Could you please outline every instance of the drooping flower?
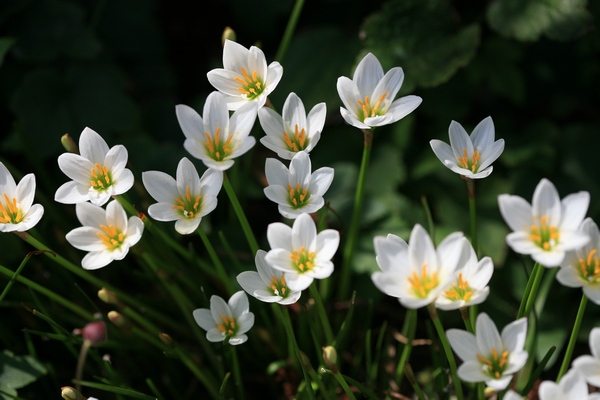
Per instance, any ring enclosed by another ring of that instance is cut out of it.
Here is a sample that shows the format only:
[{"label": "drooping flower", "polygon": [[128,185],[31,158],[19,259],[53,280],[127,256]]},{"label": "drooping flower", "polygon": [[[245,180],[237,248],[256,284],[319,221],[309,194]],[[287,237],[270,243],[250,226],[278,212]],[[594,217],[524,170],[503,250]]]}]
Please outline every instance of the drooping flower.
[{"label": "drooping flower", "polygon": [[600,328],[596,327],[591,330],[589,337],[589,347],[592,355],[583,355],[578,357],[573,361],[572,365],[585,379],[589,384],[600,388]]},{"label": "drooping flower", "polygon": [[260,109],[266,102],[268,96],[278,84],[283,74],[283,68],[276,60],[267,66],[266,58],[262,50],[253,45],[248,49],[232,40],[225,40],[223,54],[223,69],[213,69],[207,73],[208,80],[217,90],[223,94],[229,110],[236,110],[250,101],[256,103]]},{"label": "drooping flower", "polygon": [[556,278],[562,284],[569,287],[581,287],[585,295],[593,302],[600,305],[600,253],[600,231],[596,223],[590,218],[586,218],[582,223],[580,229],[590,237],[590,241],[582,247],[572,251],[567,252],[558,272]]},{"label": "drooping flower", "polygon": [[535,189],[531,206],[526,200],[518,196],[505,194],[498,197],[500,211],[504,219],[513,232],[507,235],[506,242],[515,252],[522,254],[529,254],[537,262],[546,267],[555,267],[561,264],[567,251],[578,249],[588,243],[590,237],[579,228],[588,209],[590,196],[588,192],[584,191],[568,195],[561,201],[554,185],[548,180],[543,178]]},{"label": "drooping flower", "polygon": [[254,314],[249,311],[249,303],[245,291],[239,291],[232,295],[227,304],[220,296],[214,295],[210,297],[210,309],[197,309],[193,311],[193,316],[197,324],[203,329],[207,331],[206,336],[207,340],[211,342],[222,342],[227,340],[230,345],[238,345],[247,341],[249,337],[245,334],[250,330],[254,323]]},{"label": "drooping flower", "polygon": [[419,106],[422,100],[419,96],[410,95],[394,100],[403,83],[404,75],[402,68],[394,67],[384,74],[383,69],[379,61],[372,53],[368,53],[359,63],[354,73],[352,80],[343,76],[338,78],[337,85],[338,93],[345,107],[340,107],[341,115],[347,123],[360,129],[368,129],[393,123],[403,118]]},{"label": "drooping flower", "polygon": [[494,125],[491,117],[487,117],[480,122],[469,136],[464,128],[457,121],[452,121],[449,128],[450,145],[436,139],[430,141],[430,144],[435,154],[445,166],[454,172],[471,179],[475,179],[484,178],[491,174],[493,167],[491,164],[500,156],[504,149],[504,139],[495,140],[495,134]]},{"label": "drooping flower", "polygon": [[244,271],[237,276],[237,280],[241,287],[249,294],[261,301],[269,303],[276,302],[283,305],[288,305],[297,302],[301,295],[301,291],[292,291],[287,285],[283,272],[270,266],[265,259],[266,253],[264,250],[259,250],[255,257],[255,261],[257,272],[253,271]]},{"label": "drooping flower", "polygon": [[540,385],[538,391],[539,400],[596,400],[600,399],[600,393],[589,394],[588,387],[583,375],[576,369],[570,369],[560,380],[558,384],[552,381],[543,381]]},{"label": "drooping flower", "polygon": [[260,142],[269,149],[277,153],[277,155],[283,159],[290,160],[300,151],[304,151],[308,153],[315,147],[320,138],[325,121],[326,115],[326,103],[320,103],[315,105],[307,115],[303,104],[301,100],[296,94],[292,92],[288,96],[284,103],[282,115],[280,115],[272,109],[267,107],[261,108],[258,113],[259,122],[266,135],[260,139]]},{"label": "drooping flower", "polygon": [[324,204],[323,196],[333,181],[334,169],[327,167],[321,167],[311,174],[311,162],[308,154],[304,152],[298,152],[291,161],[289,169],[281,162],[276,159],[270,158],[266,159],[265,171],[267,180],[270,185],[263,189],[266,197],[279,205],[278,210],[282,216],[293,219],[304,213],[310,213],[318,211]]},{"label": "drooping flower", "polygon": [[459,378],[467,382],[485,382],[488,386],[497,391],[504,390],[509,384],[513,375],[524,366],[528,358],[528,354],[524,347],[527,330],[527,318],[522,318],[506,325],[500,335],[494,323],[487,314],[482,313],[477,316],[475,334],[466,331],[457,329],[449,329],[446,333],[449,342],[453,350],[463,362],[459,367],[457,371]]},{"label": "drooping flower", "polygon": [[107,205],[105,211],[102,207],[86,202],[76,204],[76,215],[82,226],[71,230],[66,236],[67,241],[75,248],[89,252],[82,260],[82,268],[89,270],[102,268],[114,260],[121,260],[127,255],[129,248],[137,243],[141,238],[144,227],[143,221],[136,216],[127,217],[126,212],[118,201],[114,200]]},{"label": "drooping flower", "polygon": [[38,204],[33,204],[35,193],[36,183],[34,174],[28,174],[23,177],[17,185],[12,175],[2,162],[0,163],[0,232],[21,232],[26,231],[32,228],[39,222],[43,215],[44,209],[42,205]]},{"label": "drooping flower", "polygon": [[191,107],[184,105],[176,105],[176,114],[181,128],[186,138],[183,146],[192,156],[201,160],[207,167],[223,171],[229,169],[234,163],[234,159],[245,153],[253,147],[256,141],[254,137],[249,136],[257,115],[257,103],[248,103],[238,108],[230,117],[223,95],[218,92],[213,92],[207,97],[203,112],[203,118]]},{"label": "drooping flower", "polygon": [[488,284],[492,276],[494,268],[491,258],[487,256],[478,261],[476,254],[470,242],[465,238],[463,238],[463,249],[461,257],[458,262],[458,268],[455,272],[451,284],[436,298],[435,307],[445,310],[451,310],[478,304],[482,303],[487,297],[489,293],[489,288]]},{"label": "drooping flower", "polygon": [[292,227],[282,223],[271,223],[267,229],[267,238],[271,248],[264,258],[274,268],[284,272],[285,280],[289,289],[293,291],[301,291],[309,287],[314,279],[323,279],[329,277],[333,271],[334,266],[331,260],[337,250],[340,240],[338,231],[331,229],[327,229],[318,233],[315,223],[308,213],[304,213],[296,218]]},{"label": "drooping flower", "polygon": [[407,308],[416,309],[432,303],[449,288],[462,253],[464,235],[460,232],[456,232],[449,235],[440,243],[436,250],[430,237],[422,226],[417,224],[412,229],[408,243],[398,236],[391,234],[375,237],[374,242],[377,263],[381,270],[372,274],[372,281],[379,290],[390,296],[398,298],[401,304]]},{"label": "drooping flower", "polygon": [[180,160],[177,168],[176,179],[165,173],[158,171],[151,171],[143,172],[142,177],[143,183],[150,195],[158,202],[149,206],[148,212],[151,217],[159,221],[176,221],[175,226],[176,231],[181,234],[189,234],[195,232],[203,217],[215,209],[217,205],[217,196],[222,186],[223,178],[223,172],[213,169],[209,169],[200,177],[192,162],[185,157]]},{"label": "drooping flower", "polygon": [[86,127],[82,132],[79,141],[80,155],[72,153],[64,153],[59,156],[58,161],[59,167],[63,173],[72,179],[59,187],[55,194],[55,201],[66,204],[74,204],[89,201],[95,205],[102,206],[113,196],[125,193],[133,186],[134,180],[133,173],[126,167],[128,156],[127,149],[122,145],[116,145],[109,149],[108,145],[100,135],[91,129]]}]

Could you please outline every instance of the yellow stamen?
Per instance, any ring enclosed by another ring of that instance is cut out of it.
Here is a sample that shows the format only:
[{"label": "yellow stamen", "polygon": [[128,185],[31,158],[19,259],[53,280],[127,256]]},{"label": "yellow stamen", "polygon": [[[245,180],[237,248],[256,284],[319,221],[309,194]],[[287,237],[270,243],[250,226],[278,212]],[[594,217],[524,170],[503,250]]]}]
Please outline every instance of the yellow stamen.
[{"label": "yellow stamen", "polygon": [[123,233],[117,230],[115,226],[111,224],[107,226],[103,224],[99,228],[103,231],[95,233],[98,237],[107,248],[112,251],[118,248],[123,244],[125,237]]},{"label": "yellow stamen", "polygon": [[423,264],[421,268],[421,272],[420,277],[416,270],[412,272],[412,276],[407,277],[407,279],[411,285],[414,293],[416,297],[422,298],[426,298],[429,292],[433,289],[438,286],[439,282],[437,276],[437,271],[433,272],[430,276],[427,271],[427,264]]}]

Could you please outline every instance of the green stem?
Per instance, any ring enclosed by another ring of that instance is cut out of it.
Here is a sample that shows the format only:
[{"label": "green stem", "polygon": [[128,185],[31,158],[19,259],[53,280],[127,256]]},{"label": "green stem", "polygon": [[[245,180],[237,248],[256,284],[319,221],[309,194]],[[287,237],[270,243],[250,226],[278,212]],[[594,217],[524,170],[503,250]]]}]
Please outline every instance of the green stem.
[{"label": "green stem", "polygon": [[224,173],[223,185],[229,198],[240,223],[249,245],[254,256],[258,252],[259,248],[257,241],[251,228],[244,212],[241,206],[229,179],[226,173]]},{"label": "green stem", "polygon": [[303,8],[304,0],[296,0],[294,7],[291,14],[280,44],[276,55],[275,60],[281,62],[285,56],[286,53],[293,34],[302,9]]},{"label": "green stem", "polygon": [[364,138],[364,144],[362,158],[354,201],[354,207],[347,237],[345,244],[342,263],[341,274],[341,279],[338,299],[343,300],[348,296],[352,267],[352,260],[358,239],[364,196],[364,192],[366,177],[371,155],[373,136],[373,130],[363,130]]},{"label": "green stem", "polygon": [[334,376],[346,394],[349,400],[356,400],[356,398],[353,393],[348,384],[341,373],[338,371],[332,372]]},{"label": "green stem", "polygon": [[[543,266],[536,262],[533,269],[532,273],[529,279],[533,283],[526,285],[531,288],[527,294],[527,287],[526,292],[523,296],[517,319],[528,316],[535,302],[545,268]],[[525,305],[523,308],[523,303]]]},{"label": "green stem", "polygon": [[204,230],[199,226],[198,232],[201,239],[215,267],[216,267],[217,273],[220,278],[220,280],[225,287],[228,295],[232,295],[234,291],[232,283],[222,263]]},{"label": "green stem", "polygon": [[468,332],[473,333],[475,333],[474,330],[473,326],[471,322],[469,308],[471,307],[461,307],[460,310],[461,316],[464,322],[466,328]]},{"label": "green stem", "polygon": [[243,400],[245,397],[244,393],[245,393],[242,380],[237,352],[235,346],[229,346],[231,355],[234,379],[234,384],[236,388],[237,392],[237,398]]},{"label": "green stem", "polygon": [[334,345],[334,337],[330,322],[327,316],[325,308],[318,290],[313,282],[309,288],[310,294],[315,302],[315,306],[318,314],[321,321],[321,324],[325,332],[326,341],[328,345]]},{"label": "green stem", "polygon": [[8,293],[14,282],[19,275],[29,259],[32,253],[28,253],[23,260],[15,272],[11,276],[9,281],[4,289],[0,295],[0,302],[1,304],[3,300]]},{"label": "green stem", "polygon": [[474,180],[468,178],[462,177],[467,183],[470,217],[471,241],[471,243],[476,254],[478,254],[477,227],[476,216],[476,206],[475,189],[475,185]]},{"label": "green stem", "polygon": [[587,296],[583,294],[576,317],[566,351],[559,372],[557,376],[556,382],[559,382],[562,377],[567,371],[570,365],[572,356],[579,332],[585,311],[587,303]]},{"label": "green stem", "polygon": [[395,381],[399,386],[405,370],[405,365],[406,365],[411,353],[417,324],[417,309],[408,309],[405,315],[405,319],[403,328],[402,333],[407,338],[407,342],[404,346],[396,369],[395,376]]}]

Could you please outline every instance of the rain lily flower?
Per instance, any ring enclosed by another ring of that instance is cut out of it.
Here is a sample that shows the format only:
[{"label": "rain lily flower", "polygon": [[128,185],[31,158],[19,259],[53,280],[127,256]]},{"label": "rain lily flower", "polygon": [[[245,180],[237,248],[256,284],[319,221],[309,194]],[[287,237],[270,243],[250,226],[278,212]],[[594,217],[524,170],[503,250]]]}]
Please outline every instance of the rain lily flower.
[{"label": "rain lily flower", "polygon": [[141,238],[144,227],[143,222],[136,216],[132,216],[128,219],[125,211],[119,201],[112,201],[107,205],[106,209],[87,202],[76,204],[76,216],[83,226],[72,230],[66,235],[67,241],[75,248],[89,252],[82,260],[82,268],[92,270],[102,268],[114,260],[121,260],[127,255],[129,248],[137,243]]},{"label": "rain lily flower", "polygon": [[253,147],[256,141],[254,137],[249,136],[257,115],[257,103],[248,103],[236,110],[230,118],[224,98],[219,92],[212,92],[207,98],[203,111],[204,119],[193,109],[185,105],[176,105],[176,114],[182,130],[186,138],[183,146],[192,156],[201,160],[207,167],[223,171],[229,169],[234,163],[234,159],[245,153]]},{"label": "rain lily flower", "polygon": [[301,295],[301,291],[293,291],[288,288],[283,272],[272,267],[266,262],[265,257],[267,253],[263,250],[259,250],[255,257],[255,263],[257,268],[257,272],[251,271],[246,271],[241,273],[237,276],[237,280],[241,287],[249,294],[261,301],[269,303],[276,302],[283,305],[288,305],[297,302]]},{"label": "rain lily flower", "polygon": [[151,217],[159,221],[176,221],[175,226],[176,231],[181,234],[189,234],[194,232],[198,227],[203,217],[215,209],[217,205],[217,196],[222,186],[223,178],[223,172],[213,169],[209,169],[200,177],[192,162],[184,157],[179,162],[175,179],[165,173],[157,171],[150,171],[142,173],[142,179],[147,191],[158,202],[149,206],[148,211]]},{"label": "rain lily flower", "polygon": [[60,186],[55,194],[55,201],[66,204],[74,204],[89,201],[97,206],[101,206],[108,202],[111,196],[122,194],[129,190],[133,185],[134,181],[133,173],[125,167],[127,163],[128,155],[126,148],[122,145],[116,145],[109,149],[108,145],[100,135],[91,129],[86,127],[80,135],[79,143],[80,155],[71,153],[64,153],[59,156],[58,161],[60,170],[72,180]]},{"label": "rain lily flower", "polygon": [[430,237],[422,226],[417,224],[412,229],[408,243],[398,236],[391,234],[375,237],[374,242],[377,263],[381,270],[372,274],[372,281],[379,290],[390,296],[398,298],[401,304],[407,308],[416,309],[431,304],[449,288],[454,279],[454,275],[463,251],[464,237],[461,232],[456,232],[449,235],[441,242],[436,250]]},{"label": "rain lily flower", "polygon": [[588,192],[584,191],[568,195],[561,201],[554,185],[544,177],[537,186],[534,192],[532,205],[519,196],[504,194],[498,197],[500,211],[504,219],[513,232],[507,235],[506,242],[515,252],[522,254],[529,254],[537,262],[546,267],[555,267],[562,264],[566,251],[578,249],[588,243],[590,237],[579,228],[588,209],[590,197]]},{"label": "rain lily flower", "polygon": [[34,227],[40,220],[44,212],[43,206],[39,204],[33,204],[36,186],[35,178],[34,174],[26,174],[17,185],[12,175],[1,161],[0,163],[0,232],[21,232],[26,231]]},{"label": "rain lily flower", "polygon": [[595,400],[600,399],[600,393],[589,394],[588,387],[584,377],[578,369],[571,369],[564,375],[558,383],[550,381],[544,381],[539,385],[538,394],[540,400]]},{"label": "rain lily flower", "polygon": [[323,279],[329,277],[333,271],[334,266],[331,260],[337,250],[340,240],[339,233],[335,230],[329,228],[318,233],[315,223],[308,213],[304,213],[296,218],[292,227],[282,223],[271,223],[267,229],[267,239],[272,249],[266,254],[265,259],[272,267],[283,272],[288,289],[295,291],[301,291],[309,287],[314,279]]},{"label": "rain lily flower", "polygon": [[302,213],[310,213],[318,211],[324,204],[323,196],[333,181],[334,169],[327,167],[322,167],[311,174],[311,162],[309,156],[306,152],[299,152],[291,160],[289,169],[281,162],[276,159],[270,158],[266,159],[265,173],[269,185],[264,190],[266,197],[279,205],[278,209],[281,215],[287,218],[294,219]]},{"label": "rain lily flower", "polygon": [[325,121],[326,115],[326,103],[320,103],[315,105],[307,116],[303,103],[297,95],[292,92],[288,96],[284,103],[282,115],[267,107],[261,108],[258,112],[259,121],[267,136],[260,138],[261,143],[269,149],[277,153],[280,158],[289,160],[300,151],[304,151],[308,153],[315,147],[320,138]]},{"label": "rain lily flower", "polygon": [[580,226],[581,230],[590,237],[590,242],[582,247],[573,251],[567,252],[558,272],[556,278],[562,284],[569,287],[582,287],[584,294],[593,302],[600,305],[600,260],[598,252],[600,249],[600,232],[596,223],[590,218],[586,218]]},{"label": "rain lily flower", "polygon": [[504,390],[509,384],[513,375],[525,365],[528,355],[524,349],[527,327],[527,318],[522,318],[509,324],[499,333],[494,323],[487,314],[482,313],[477,316],[475,334],[466,331],[455,329],[449,329],[446,333],[449,342],[453,350],[463,362],[457,370],[459,378],[467,382],[485,382],[488,386],[497,391]]},{"label": "rain lily flower", "polygon": [[489,293],[489,286],[487,286],[492,276],[494,268],[493,263],[490,257],[483,257],[479,262],[471,243],[465,238],[463,238],[463,251],[461,257],[458,262],[458,269],[455,271],[451,285],[437,297],[435,304],[436,307],[444,310],[451,310],[478,304],[482,303],[487,297]]},{"label": "rain lily flower", "polygon": [[525,399],[525,398],[514,391],[509,389],[505,394],[503,398],[503,400],[521,400]]},{"label": "rain lily flower", "polygon": [[231,40],[226,40],[224,44],[223,57],[223,69],[213,69],[207,73],[208,80],[217,90],[223,94],[229,110],[236,110],[249,102],[257,103],[260,109],[266,102],[268,95],[275,89],[283,74],[283,67],[277,62],[273,62],[267,66],[266,58],[262,50],[254,46],[249,49]]},{"label": "rain lily flower", "polygon": [[383,69],[379,61],[372,53],[368,53],[359,63],[354,73],[352,80],[347,77],[339,77],[337,83],[337,89],[340,97],[345,107],[340,107],[341,115],[347,123],[360,129],[368,129],[393,123],[403,118],[419,106],[422,100],[419,96],[410,95],[394,100],[403,83],[404,75],[402,68],[398,67],[391,68],[384,76]]},{"label": "rain lily flower", "polygon": [[210,297],[210,309],[197,309],[193,311],[193,316],[197,324],[203,329],[207,331],[206,336],[207,340],[211,342],[221,342],[227,340],[230,345],[238,345],[247,341],[248,337],[245,333],[249,331],[254,323],[254,314],[249,311],[249,304],[247,296],[244,291],[239,291],[232,295],[227,304],[221,297],[214,295]]},{"label": "rain lily flower", "polygon": [[484,178],[491,174],[493,168],[491,165],[500,155],[504,149],[504,139],[495,140],[495,136],[494,125],[491,117],[487,117],[477,125],[470,136],[469,136],[464,128],[457,121],[452,121],[449,128],[450,145],[438,140],[431,140],[430,144],[435,154],[445,166],[454,172],[471,179],[475,179]]},{"label": "rain lily flower", "polygon": [[596,327],[591,330],[589,338],[589,344],[591,355],[583,355],[576,358],[572,364],[573,368],[577,369],[589,384],[600,388],[600,328]]}]

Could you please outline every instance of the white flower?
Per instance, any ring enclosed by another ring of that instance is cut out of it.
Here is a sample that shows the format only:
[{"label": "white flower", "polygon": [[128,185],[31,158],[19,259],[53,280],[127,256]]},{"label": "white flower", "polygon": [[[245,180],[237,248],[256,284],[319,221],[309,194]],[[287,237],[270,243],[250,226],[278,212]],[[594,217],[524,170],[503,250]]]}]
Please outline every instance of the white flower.
[{"label": "white flower", "polygon": [[572,366],[579,371],[588,383],[596,387],[600,387],[600,328],[595,327],[591,331],[589,337],[589,347],[592,355],[584,355],[580,356],[573,361]]},{"label": "white flower", "polygon": [[463,248],[463,235],[460,231],[449,235],[441,242],[436,250],[431,239],[422,226],[417,224],[412,229],[408,243],[398,236],[389,233],[386,237],[379,236],[374,238],[374,243],[377,263],[381,270],[372,274],[372,281],[379,290],[390,296],[398,298],[401,304],[407,308],[416,309],[427,305],[435,301],[448,287],[452,282]]},{"label": "white flower", "polygon": [[230,345],[238,345],[247,341],[248,337],[245,333],[249,331],[254,324],[254,314],[249,311],[249,303],[245,291],[239,291],[232,295],[227,304],[221,297],[214,295],[210,297],[210,309],[197,309],[193,311],[193,316],[197,324],[203,329],[207,331],[206,336],[207,340],[211,342],[221,342],[227,340]]},{"label": "white flower", "polygon": [[600,393],[589,394],[587,384],[583,376],[577,369],[570,369],[561,379],[558,384],[551,381],[544,381],[539,385],[538,394],[540,400],[595,400],[600,399]]},{"label": "white flower", "polygon": [[127,163],[128,155],[126,148],[122,145],[116,145],[109,149],[108,145],[100,135],[91,129],[86,127],[80,135],[79,144],[80,155],[71,153],[64,153],[59,156],[58,163],[62,172],[73,180],[60,186],[55,194],[55,201],[66,204],[74,204],[89,201],[96,205],[101,206],[108,202],[111,196],[122,194],[129,190],[133,185],[134,177],[131,171],[125,167]]},{"label": "white flower", "polygon": [[582,247],[573,251],[567,252],[558,272],[556,278],[562,284],[569,287],[582,287],[584,294],[593,302],[600,305],[600,258],[598,252],[600,249],[600,232],[598,227],[594,221],[590,218],[586,218],[581,224],[580,229],[590,237],[590,242]]},{"label": "white flower", "polygon": [[261,108],[258,112],[259,123],[267,135],[260,139],[261,143],[269,149],[277,153],[280,158],[290,160],[294,155],[300,151],[305,151],[308,153],[315,147],[320,138],[325,121],[326,115],[326,103],[320,103],[315,105],[307,115],[303,104],[301,100],[296,94],[292,92],[288,96],[284,103],[282,115],[281,116],[271,108],[265,107]]},{"label": "white flower", "polygon": [[445,166],[454,172],[471,179],[484,178],[491,174],[493,168],[491,165],[500,155],[504,149],[504,140],[500,139],[494,142],[494,125],[491,117],[487,117],[480,122],[469,136],[464,128],[458,122],[452,121],[449,128],[450,145],[435,139],[429,142],[435,154]]},{"label": "white flower", "polygon": [[236,110],[230,117],[223,96],[218,92],[213,92],[207,97],[203,111],[204,119],[193,109],[185,105],[176,105],[176,114],[181,128],[186,138],[183,146],[192,156],[201,160],[207,167],[223,171],[229,169],[234,163],[234,159],[245,153],[253,147],[256,141],[254,137],[249,136],[257,115],[257,103],[249,103]]},{"label": "white flower", "polygon": [[149,206],[148,211],[151,217],[159,221],[176,221],[175,226],[176,231],[181,234],[189,234],[194,232],[198,227],[203,217],[215,209],[217,205],[217,196],[222,186],[223,178],[223,172],[213,169],[206,170],[200,179],[196,169],[191,161],[185,157],[180,160],[177,169],[176,180],[167,174],[159,171],[147,171],[142,174],[143,183],[149,193],[158,203]]},{"label": "white flower", "polygon": [[223,93],[229,110],[236,110],[248,102],[256,102],[260,109],[265,103],[269,94],[273,91],[281,79],[283,72],[282,66],[277,62],[273,62],[267,66],[265,55],[262,50],[254,46],[249,49],[233,41],[225,40],[223,52],[223,69],[213,69],[207,73],[208,80],[219,92]]},{"label": "white flower", "polygon": [[379,61],[372,53],[368,53],[359,63],[354,73],[352,81],[346,77],[338,77],[337,86],[338,93],[345,107],[340,107],[341,115],[347,123],[360,129],[368,129],[393,123],[403,118],[419,106],[422,100],[419,96],[410,95],[394,100],[403,83],[404,75],[402,68],[398,67],[391,68],[384,76],[383,69]]},{"label": "white flower", "polygon": [[525,365],[528,355],[524,349],[527,327],[527,318],[522,318],[507,325],[500,335],[495,325],[486,313],[482,313],[477,316],[475,334],[466,331],[455,329],[449,329],[446,333],[449,342],[453,350],[463,362],[457,370],[458,376],[465,382],[484,382],[490,387],[497,391],[504,390],[509,384],[513,375]]},{"label": "white flower", "polygon": [[258,272],[250,271],[246,271],[241,273],[237,276],[237,280],[241,287],[248,293],[261,301],[269,303],[276,302],[283,305],[288,305],[297,302],[301,295],[301,291],[292,291],[287,285],[283,271],[272,268],[265,260],[266,252],[260,249],[255,256],[255,262]]},{"label": "white flower", "polygon": [[314,279],[323,279],[329,277],[333,271],[334,266],[331,260],[337,250],[339,243],[339,234],[336,230],[328,229],[322,231],[317,234],[316,226],[309,214],[303,213],[294,221],[292,228],[282,223],[271,223],[267,229],[267,238],[271,248],[264,258],[274,268],[284,272],[286,284],[291,291],[301,291],[309,287]]},{"label": "white flower", "polygon": [[538,263],[547,267],[556,267],[563,261],[566,251],[578,249],[588,243],[590,237],[579,228],[584,218],[588,208],[590,197],[588,192],[584,191],[568,195],[561,201],[554,185],[544,177],[536,187],[533,197],[532,205],[519,196],[504,194],[498,197],[500,211],[504,219],[513,232],[507,235],[506,242],[516,252],[522,254],[529,254]]},{"label": "white flower", "polygon": [[136,216],[131,216],[128,220],[124,209],[118,201],[114,200],[107,205],[106,210],[93,204],[85,202],[76,204],[76,214],[78,219],[83,226],[72,230],[66,235],[67,241],[75,248],[89,252],[82,260],[82,268],[89,270],[102,268],[114,260],[121,260],[127,255],[129,248],[137,243],[141,238],[144,227],[143,222]]},{"label": "white flower", "polygon": [[281,162],[276,159],[270,158],[266,159],[265,171],[267,180],[270,185],[263,189],[266,197],[279,205],[278,209],[281,215],[287,218],[294,219],[302,213],[310,213],[318,211],[324,204],[323,196],[333,181],[334,169],[327,167],[322,167],[311,174],[311,162],[308,154],[304,152],[298,152],[291,161],[289,169]]},{"label": "white flower", "polygon": [[436,307],[445,310],[451,310],[478,304],[482,303],[487,297],[489,293],[489,286],[487,286],[492,276],[494,268],[493,263],[490,257],[483,257],[479,262],[471,243],[465,238],[463,238],[463,249],[461,257],[458,262],[458,269],[455,271],[451,285],[438,296],[435,303]]},{"label": "white flower", "polygon": [[40,220],[44,212],[43,206],[39,204],[33,204],[36,186],[35,178],[34,174],[26,174],[17,185],[13,177],[4,164],[0,161],[0,232],[21,232],[26,231],[34,227]]},{"label": "white flower", "polygon": [[514,391],[509,389],[505,394],[503,398],[503,400],[520,400],[527,399]]}]

